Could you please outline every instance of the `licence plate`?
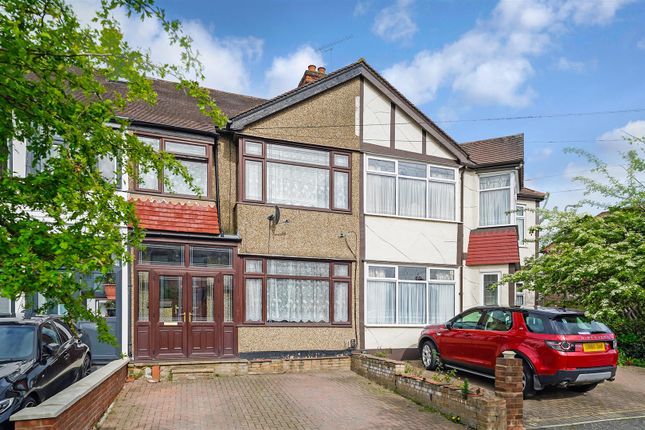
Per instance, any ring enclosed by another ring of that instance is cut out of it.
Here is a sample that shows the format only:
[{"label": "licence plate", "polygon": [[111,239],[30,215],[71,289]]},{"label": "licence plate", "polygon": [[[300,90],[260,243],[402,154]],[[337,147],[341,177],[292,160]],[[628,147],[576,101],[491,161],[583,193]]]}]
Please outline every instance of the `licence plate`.
[{"label": "licence plate", "polygon": [[593,343],[584,343],[583,346],[583,352],[604,352],[605,350],[605,343],[603,342],[597,342]]}]

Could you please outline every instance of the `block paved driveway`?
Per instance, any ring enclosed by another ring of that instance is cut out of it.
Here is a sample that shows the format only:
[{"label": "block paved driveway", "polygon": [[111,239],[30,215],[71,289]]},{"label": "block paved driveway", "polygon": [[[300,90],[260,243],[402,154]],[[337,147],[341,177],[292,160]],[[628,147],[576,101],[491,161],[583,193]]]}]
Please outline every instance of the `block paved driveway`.
[{"label": "block paved driveway", "polygon": [[449,421],[439,414],[426,411],[416,404],[349,371],[331,371],[297,374],[230,376],[208,379],[150,383],[142,379],[126,384],[104,421],[99,426],[100,430],[117,429],[340,429],[392,429],[396,428],[415,429],[461,429],[465,428]]}]

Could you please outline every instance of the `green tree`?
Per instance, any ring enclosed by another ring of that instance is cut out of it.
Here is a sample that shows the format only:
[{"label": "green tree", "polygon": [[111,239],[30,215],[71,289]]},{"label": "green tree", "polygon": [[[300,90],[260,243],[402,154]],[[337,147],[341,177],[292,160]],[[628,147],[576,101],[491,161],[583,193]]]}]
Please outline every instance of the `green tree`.
[{"label": "green tree", "polygon": [[[116,193],[116,185],[104,179],[97,167],[97,160],[104,158],[114,159],[136,181],[137,165],[143,172],[167,169],[192,183],[192,179],[184,167],[167,154],[156,152],[127,131],[128,123],[118,115],[128,104],[136,101],[154,104],[157,99],[149,77],[154,76],[176,81],[178,91],[183,91],[193,97],[202,112],[213,120],[213,125],[225,125],[226,118],[209,96],[208,92],[186,76],[202,81],[202,68],[190,39],[183,33],[179,22],[168,19],[163,11],[150,0],[103,0],[91,25],[81,25],[71,7],[62,0],[0,0],[0,295],[13,299],[24,293],[28,298],[39,292],[48,298],[48,304],[60,303],[65,306],[70,320],[89,320],[97,322],[103,339],[109,339],[104,321],[84,306],[84,298],[93,296],[92,287],[79,282],[78,275],[99,271],[107,275],[119,261],[129,261],[130,257],[127,247],[139,247],[142,237],[132,204]],[[181,48],[181,65],[161,64],[152,61],[149,53],[134,48],[127,43],[115,14],[117,10],[125,11],[128,17],[159,20],[172,43]],[[42,164],[43,168],[24,177],[15,177],[7,168],[13,141],[27,142],[27,148],[33,155],[33,166]],[[108,91],[106,83],[111,80],[126,82],[125,91]]]},{"label": "green tree", "polygon": [[[645,140],[641,138],[632,138],[631,149],[623,154],[624,179],[616,177],[609,173],[608,165],[597,157],[585,151],[577,149],[567,150],[586,158],[594,167],[597,179],[578,177],[574,179],[584,185],[586,198],[576,206],[590,205],[602,208],[603,212],[595,216],[578,212],[555,209],[538,211],[542,222],[535,230],[539,231],[543,253],[524,261],[521,270],[504,278],[502,282],[522,282],[540,294],[546,304],[583,308],[590,316],[606,322],[616,331],[632,340],[636,337],[642,339],[645,326],[645,185],[642,179],[645,172]],[[645,354],[645,342],[636,347],[641,349],[639,355]],[[601,196],[600,201],[589,196]]]}]

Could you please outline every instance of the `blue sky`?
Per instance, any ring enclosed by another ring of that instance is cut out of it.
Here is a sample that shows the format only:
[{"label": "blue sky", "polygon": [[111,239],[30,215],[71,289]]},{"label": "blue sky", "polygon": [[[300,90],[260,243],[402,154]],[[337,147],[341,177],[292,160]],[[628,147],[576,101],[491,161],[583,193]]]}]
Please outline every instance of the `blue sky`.
[{"label": "blue sky", "polygon": [[[583,196],[571,179],[589,167],[584,161],[561,151],[566,145],[585,148],[607,160],[620,176],[618,151],[626,147],[618,140],[627,132],[641,136],[645,134],[645,0],[505,0],[498,1],[460,0],[357,0],[313,2],[278,0],[224,2],[203,0],[159,1],[171,18],[181,18],[203,56],[207,86],[264,97],[273,96],[296,85],[308,63],[323,64],[331,71],[363,57],[459,142],[525,132],[527,186],[552,192],[548,206],[574,203]],[[123,26],[128,39],[152,50],[159,60],[168,61],[176,54],[155,25],[131,22]],[[640,108],[640,112],[530,120],[459,122],[466,119],[580,112],[625,110]],[[80,15],[95,0],[74,0]],[[340,40],[330,51],[317,49]]]}]

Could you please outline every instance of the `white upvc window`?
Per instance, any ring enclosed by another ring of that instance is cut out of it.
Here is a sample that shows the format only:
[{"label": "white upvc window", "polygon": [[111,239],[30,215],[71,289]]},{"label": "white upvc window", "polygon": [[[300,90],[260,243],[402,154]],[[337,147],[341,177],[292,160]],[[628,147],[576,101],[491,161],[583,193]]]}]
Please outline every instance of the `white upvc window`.
[{"label": "white upvc window", "polygon": [[499,287],[492,287],[497,283],[498,283],[501,277],[501,272],[487,272],[482,274],[482,289],[481,300],[483,305],[486,306],[492,305],[495,306],[500,304],[499,297]]},{"label": "white upvc window", "polygon": [[522,204],[518,204],[515,215],[518,232],[518,241],[520,246],[525,245],[525,235],[526,229],[525,216],[525,212],[526,206]]},{"label": "white upvc window", "polygon": [[456,168],[429,165],[424,163],[367,156],[365,186],[366,214],[391,215],[406,217],[455,221],[456,217]]},{"label": "white upvc window", "polygon": [[514,194],[515,184],[515,175],[511,172],[483,174],[479,174],[479,226],[484,227],[508,225],[513,224],[513,213],[515,202]]},{"label": "white upvc window", "polygon": [[454,269],[436,268],[411,265],[397,265],[368,264],[367,269],[367,275],[365,300],[366,312],[366,324],[374,326],[387,326],[391,325],[416,326],[445,322],[455,315],[455,296],[456,286]]},{"label": "white upvc window", "polygon": [[525,301],[524,292],[524,284],[519,282],[515,284],[515,306],[524,306]]}]

